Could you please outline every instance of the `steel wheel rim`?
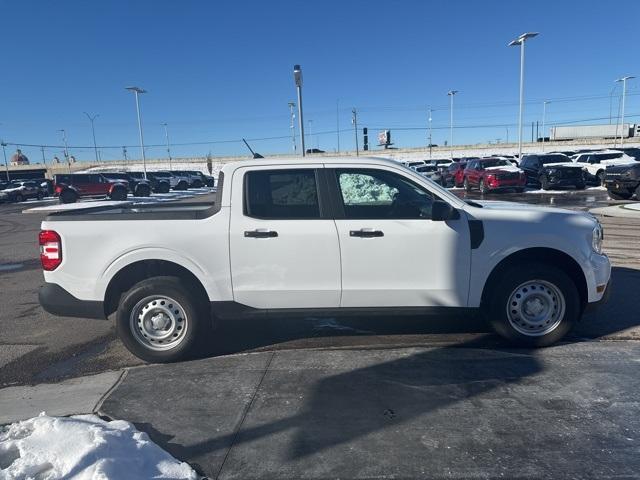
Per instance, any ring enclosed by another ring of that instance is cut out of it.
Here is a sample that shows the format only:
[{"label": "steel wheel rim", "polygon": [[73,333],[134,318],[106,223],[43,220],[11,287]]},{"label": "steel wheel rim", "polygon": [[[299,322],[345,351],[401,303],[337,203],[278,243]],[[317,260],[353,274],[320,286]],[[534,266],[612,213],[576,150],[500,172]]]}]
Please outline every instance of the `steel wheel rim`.
[{"label": "steel wheel rim", "polygon": [[563,294],[557,286],[547,281],[535,279],[520,284],[510,295],[506,308],[507,317],[511,326],[519,333],[528,336],[543,336],[555,330],[563,320],[566,309],[566,302]]},{"label": "steel wheel rim", "polygon": [[130,329],[136,341],[146,348],[155,351],[164,351],[172,349],[179,345],[185,339],[189,324],[187,315],[180,303],[169,297],[162,295],[156,295],[143,298],[133,308],[130,315]]}]

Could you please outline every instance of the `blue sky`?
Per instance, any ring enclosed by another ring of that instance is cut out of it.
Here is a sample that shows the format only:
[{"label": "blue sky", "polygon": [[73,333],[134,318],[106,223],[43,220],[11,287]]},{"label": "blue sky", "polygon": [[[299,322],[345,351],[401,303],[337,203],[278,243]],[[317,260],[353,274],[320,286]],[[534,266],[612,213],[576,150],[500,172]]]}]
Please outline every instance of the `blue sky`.
[{"label": "blue sky", "polygon": [[[358,108],[360,125],[370,127],[372,140],[379,129],[390,128],[397,146],[417,146],[426,144],[427,106],[433,105],[433,143],[443,144],[449,133],[448,90],[456,88],[455,143],[487,142],[516,138],[519,65],[519,50],[505,45],[525,30],[542,32],[527,44],[525,138],[530,138],[530,121],[542,121],[542,99],[551,99],[546,121],[556,123],[603,118],[585,123],[608,123],[611,90],[618,76],[640,74],[637,32],[640,2],[562,1],[515,2],[511,1],[225,1],[16,1],[0,1],[2,24],[0,87],[0,138],[11,143],[61,145],[61,128],[65,128],[71,146],[91,146],[91,125],[83,113],[100,114],[95,124],[99,146],[128,146],[129,157],[139,157],[134,98],[123,87],[134,84],[149,90],[141,99],[146,144],[164,144],[163,121],[169,124],[174,156],[244,154],[243,144],[230,140],[284,137],[250,142],[261,154],[291,151],[288,101],[296,99],[291,70],[295,62],[303,66],[305,120],[311,120],[307,146],[336,150],[336,103],[339,99],[340,148],[354,148],[350,108]],[[632,121],[640,121],[640,79],[629,83],[626,111]],[[103,159],[121,159],[121,148],[101,148]],[[92,159],[92,149],[72,148],[70,152],[80,159]],[[33,161],[42,158],[38,147],[22,147]],[[164,147],[148,147],[149,157],[164,156]],[[45,149],[47,159],[62,152],[59,146]],[[618,113],[618,96],[613,96],[613,116]]]}]

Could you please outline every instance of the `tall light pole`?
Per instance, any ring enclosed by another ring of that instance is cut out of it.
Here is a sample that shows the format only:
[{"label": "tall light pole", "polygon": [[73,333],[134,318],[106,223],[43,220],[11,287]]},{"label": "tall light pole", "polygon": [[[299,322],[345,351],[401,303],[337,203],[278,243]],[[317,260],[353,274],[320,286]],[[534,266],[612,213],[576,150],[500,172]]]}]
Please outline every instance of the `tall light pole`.
[{"label": "tall light pole", "polygon": [[170,144],[168,130],[168,125],[166,122],[161,124],[164,128],[166,141],[167,151],[169,162],[170,171],[172,171],[172,160],[170,148]]},{"label": "tall light pole", "polygon": [[428,114],[429,135],[429,157],[431,160],[432,154],[432,109],[433,108],[429,107]]},{"label": "tall light pole", "polygon": [[307,131],[308,142],[307,142],[311,147],[309,148],[313,148],[313,143],[312,139],[311,128],[313,120],[311,119],[310,118],[307,122],[308,126],[308,133]]},{"label": "tall light pole", "polygon": [[450,154],[452,158],[453,156],[453,112],[454,96],[459,92],[456,90],[450,90],[447,94],[450,98]]},{"label": "tall light pole", "polygon": [[296,153],[297,149],[295,133],[295,112],[294,110],[296,105],[295,102],[289,101],[288,105],[290,109],[290,127],[292,138],[292,143],[294,155]]},{"label": "tall light pole", "polygon": [[354,126],[355,141],[356,149],[356,155],[359,156],[358,134],[357,129],[357,112],[355,108],[353,108],[352,111],[352,123]]},{"label": "tall light pole", "polygon": [[610,92],[609,97],[609,124],[612,124],[612,98],[614,93],[617,88],[618,85],[616,83]]},{"label": "tall light pole", "polygon": [[139,135],[141,151],[142,155],[143,163],[144,178],[147,179],[146,163],[146,159],[144,146],[142,126],[140,113],[139,102],[139,94],[148,93],[144,89],[134,86],[125,87],[125,89],[134,93],[135,97]]},{"label": "tall light pole", "polygon": [[304,157],[306,153],[305,145],[304,126],[303,116],[302,99],[302,85],[303,83],[301,67],[300,65],[294,65],[294,71],[293,69],[294,78],[294,82],[296,86],[297,91],[298,107],[298,116],[300,136],[301,139],[302,155]]},{"label": "tall light pole", "polygon": [[64,153],[65,159],[68,165],[68,170],[70,174],[71,172],[70,165],[70,161],[67,142],[66,133],[65,129],[59,129],[58,131],[62,133],[62,137],[64,145]]},{"label": "tall light pole", "polygon": [[7,181],[10,181],[10,176],[8,166],[7,158],[6,154],[6,150],[5,148],[7,145],[8,144],[3,141],[1,141],[0,144],[2,147],[4,159],[6,173],[6,177]]},{"label": "tall light pole", "polygon": [[337,99],[336,102],[336,125],[337,145],[337,153],[341,152],[340,151],[340,132],[339,111],[339,99]]},{"label": "tall light pole", "polygon": [[522,130],[523,114],[524,92],[524,69],[525,47],[525,41],[538,35],[538,32],[529,32],[521,35],[517,38],[509,43],[508,46],[520,46],[520,90],[519,109],[518,144],[518,157],[521,158],[522,154]]},{"label": "tall light pole", "polygon": [[91,122],[92,134],[93,138],[94,150],[96,162],[99,162],[98,152],[97,147],[95,133],[94,122],[97,117],[99,117],[99,113],[93,116],[89,115],[87,112],[83,112]]},{"label": "tall light pole", "polygon": [[545,142],[545,130],[546,110],[546,106],[551,102],[549,101],[543,101],[543,106],[542,127],[542,152],[544,152]]},{"label": "tall light pole", "polygon": [[625,106],[626,88],[626,84],[627,80],[634,79],[634,76],[626,76],[616,80],[616,82],[622,82],[623,88],[622,98],[621,117],[621,145],[625,144],[624,143],[624,124]]}]

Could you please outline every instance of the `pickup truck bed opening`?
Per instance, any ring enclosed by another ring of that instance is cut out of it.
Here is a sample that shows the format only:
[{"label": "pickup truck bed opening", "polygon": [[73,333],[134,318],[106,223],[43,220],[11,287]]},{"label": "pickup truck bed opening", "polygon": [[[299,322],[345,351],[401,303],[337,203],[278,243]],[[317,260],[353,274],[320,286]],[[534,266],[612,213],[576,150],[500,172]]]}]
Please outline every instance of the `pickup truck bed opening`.
[{"label": "pickup truck bed opening", "polygon": [[179,220],[202,219],[215,215],[220,209],[220,205],[217,201],[209,203],[176,203],[145,205],[136,205],[132,203],[120,205],[92,206],[65,211],[53,212],[46,217],[46,221],[86,221],[109,220]]}]

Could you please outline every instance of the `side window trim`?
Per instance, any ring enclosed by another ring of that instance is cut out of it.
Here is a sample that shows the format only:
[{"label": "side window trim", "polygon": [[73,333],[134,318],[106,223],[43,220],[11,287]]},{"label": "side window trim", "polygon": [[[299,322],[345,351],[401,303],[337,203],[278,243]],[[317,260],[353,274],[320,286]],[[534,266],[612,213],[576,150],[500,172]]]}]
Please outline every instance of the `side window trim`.
[{"label": "side window trim", "polygon": [[[294,167],[293,168],[275,169],[249,169],[243,173],[242,186],[243,190],[242,194],[243,204],[242,208],[244,217],[262,220],[295,221],[298,220],[321,220],[329,218],[329,213],[326,202],[323,198],[323,180],[321,170],[325,169],[314,168]],[[318,201],[319,217],[298,218],[294,217],[288,218],[284,217],[266,217],[250,215],[248,211],[249,195],[248,182],[249,174],[253,172],[271,172],[275,171],[279,172],[300,171],[300,170],[313,171],[316,185],[316,194]]]}]

